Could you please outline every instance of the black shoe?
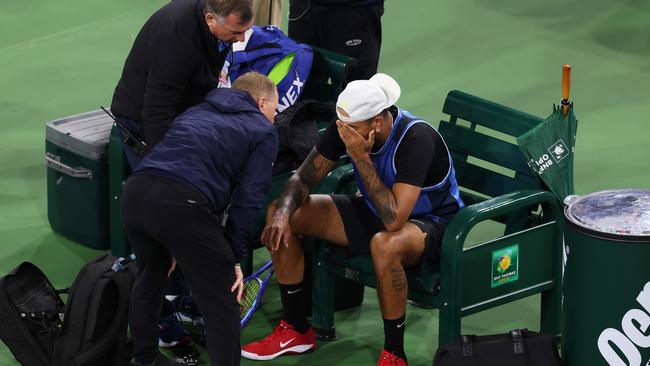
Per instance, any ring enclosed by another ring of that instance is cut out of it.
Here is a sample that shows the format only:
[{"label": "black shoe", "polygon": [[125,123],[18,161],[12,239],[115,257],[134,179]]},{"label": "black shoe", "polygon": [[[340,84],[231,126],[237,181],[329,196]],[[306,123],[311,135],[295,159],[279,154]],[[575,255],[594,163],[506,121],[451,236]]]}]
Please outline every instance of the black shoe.
[{"label": "black shoe", "polygon": [[[186,363],[179,362],[171,360],[159,353],[156,358],[150,365],[151,366],[179,366],[186,365]],[[132,366],[150,366],[147,364],[141,363],[134,360],[132,360],[130,364]]]},{"label": "black shoe", "polygon": [[181,365],[189,366],[193,366],[198,365],[199,353],[196,348],[190,345],[186,345],[174,348],[168,352],[169,357],[173,360]]}]

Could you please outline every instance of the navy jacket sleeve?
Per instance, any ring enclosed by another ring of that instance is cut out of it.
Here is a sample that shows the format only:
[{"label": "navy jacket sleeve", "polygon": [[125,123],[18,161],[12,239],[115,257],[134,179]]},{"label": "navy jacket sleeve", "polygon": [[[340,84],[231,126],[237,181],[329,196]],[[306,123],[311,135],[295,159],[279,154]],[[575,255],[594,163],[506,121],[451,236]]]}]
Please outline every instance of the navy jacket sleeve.
[{"label": "navy jacket sleeve", "polygon": [[180,100],[183,91],[196,67],[195,63],[198,57],[194,48],[190,46],[189,41],[171,31],[169,33],[154,35],[149,43],[149,70],[147,76],[141,116],[143,125],[145,141],[150,149],[161,141],[176,114],[176,107]]},{"label": "navy jacket sleeve", "polygon": [[272,165],[276,157],[278,146],[278,134],[273,128],[256,144],[238,178],[231,199],[231,205],[225,231],[226,236],[230,242],[237,263],[247,254],[249,246],[249,235],[254,225],[263,200],[269,192],[271,180]]}]

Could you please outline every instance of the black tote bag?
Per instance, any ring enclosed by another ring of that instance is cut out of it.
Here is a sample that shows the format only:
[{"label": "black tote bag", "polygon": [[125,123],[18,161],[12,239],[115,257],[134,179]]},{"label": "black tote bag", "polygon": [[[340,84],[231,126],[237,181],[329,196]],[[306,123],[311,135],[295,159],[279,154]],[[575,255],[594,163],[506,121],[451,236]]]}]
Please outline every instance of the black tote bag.
[{"label": "black tote bag", "polygon": [[559,356],[555,338],[547,334],[529,331],[525,329],[517,329],[504,334],[480,336],[464,335],[457,342],[446,345],[438,349],[433,361],[433,366],[559,366],[563,365]]}]

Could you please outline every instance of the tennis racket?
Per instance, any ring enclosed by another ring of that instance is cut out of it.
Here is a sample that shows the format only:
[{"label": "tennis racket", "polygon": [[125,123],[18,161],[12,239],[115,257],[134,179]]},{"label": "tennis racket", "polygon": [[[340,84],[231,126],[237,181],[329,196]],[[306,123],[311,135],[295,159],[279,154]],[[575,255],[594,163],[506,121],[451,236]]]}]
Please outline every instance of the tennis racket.
[{"label": "tennis racket", "polygon": [[274,271],[272,261],[270,261],[256,271],[256,272],[244,279],[244,286],[243,293],[240,304],[240,321],[241,327],[245,327],[260,304],[266,288]]}]

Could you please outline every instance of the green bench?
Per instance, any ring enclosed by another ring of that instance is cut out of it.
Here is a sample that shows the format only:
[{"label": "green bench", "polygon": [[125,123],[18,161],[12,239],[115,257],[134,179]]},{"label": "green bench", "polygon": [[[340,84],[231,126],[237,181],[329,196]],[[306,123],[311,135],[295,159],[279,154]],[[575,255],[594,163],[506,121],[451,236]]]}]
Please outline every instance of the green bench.
[{"label": "green bench", "polygon": [[[442,243],[441,263],[438,267],[427,266],[408,272],[409,293],[408,298],[423,305],[439,309],[439,346],[457,340],[460,334],[462,317],[541,292],[541,330],[553,334],[560,334],[563,222],[561,209],[556,199],[527,165],[525,158],[519,151],[514,138],[541,122],[540,118],[458,91],[452,91],[447,96],[443,110],[450,118],[440,122],[438,129],[445,139],[450,149],[463,199],[467,207],[461,210],[448,225]],[[336,338],[333,317],[333,299],[336,278],[346,278],[367,286],[377,287],[370,255],[346,258],[342,249],[320,242],[315,259],[312,322],[320,338],[326,340]],[[499,274],[493,271],[493,255],[515,246],[518,250],[518,279],[502,284],[493,281]],[[336,169],[321,185],[320,191],[339,192],[355,192],[356,188],[350,164]],[[478,244],[470,247],[466,246],[466,239],[472,228],[485,221],[497,221],[504,234],[485,238]]]},{"label": "green bench", "polygon": [[[308,80],[300,99],[312,99],[324,102],[333,102],[345,86],[349,64],[355,60],[329,51],[314,47],[314,59]],[[123,185],[130,174],[130,169],[123,151],[117,128],[115,125],[112,130],[109,145],[109,173],[110,211],[110,228],[111,250],[114,255],[121,256],[126,256],[132,253],[121,224],[120,198]],[[283,187],[291,172],[274,176],[270,193],[264,202],[263,207],[258,216],[252,238],[258,239],[260,235],[264,225],[266,206],[281,193]],[[252,263],[252,257],[246,260],[243,264],[246,270],[250,270]],[[254,248],[261,247],[258,240],[254,244]]]}]

